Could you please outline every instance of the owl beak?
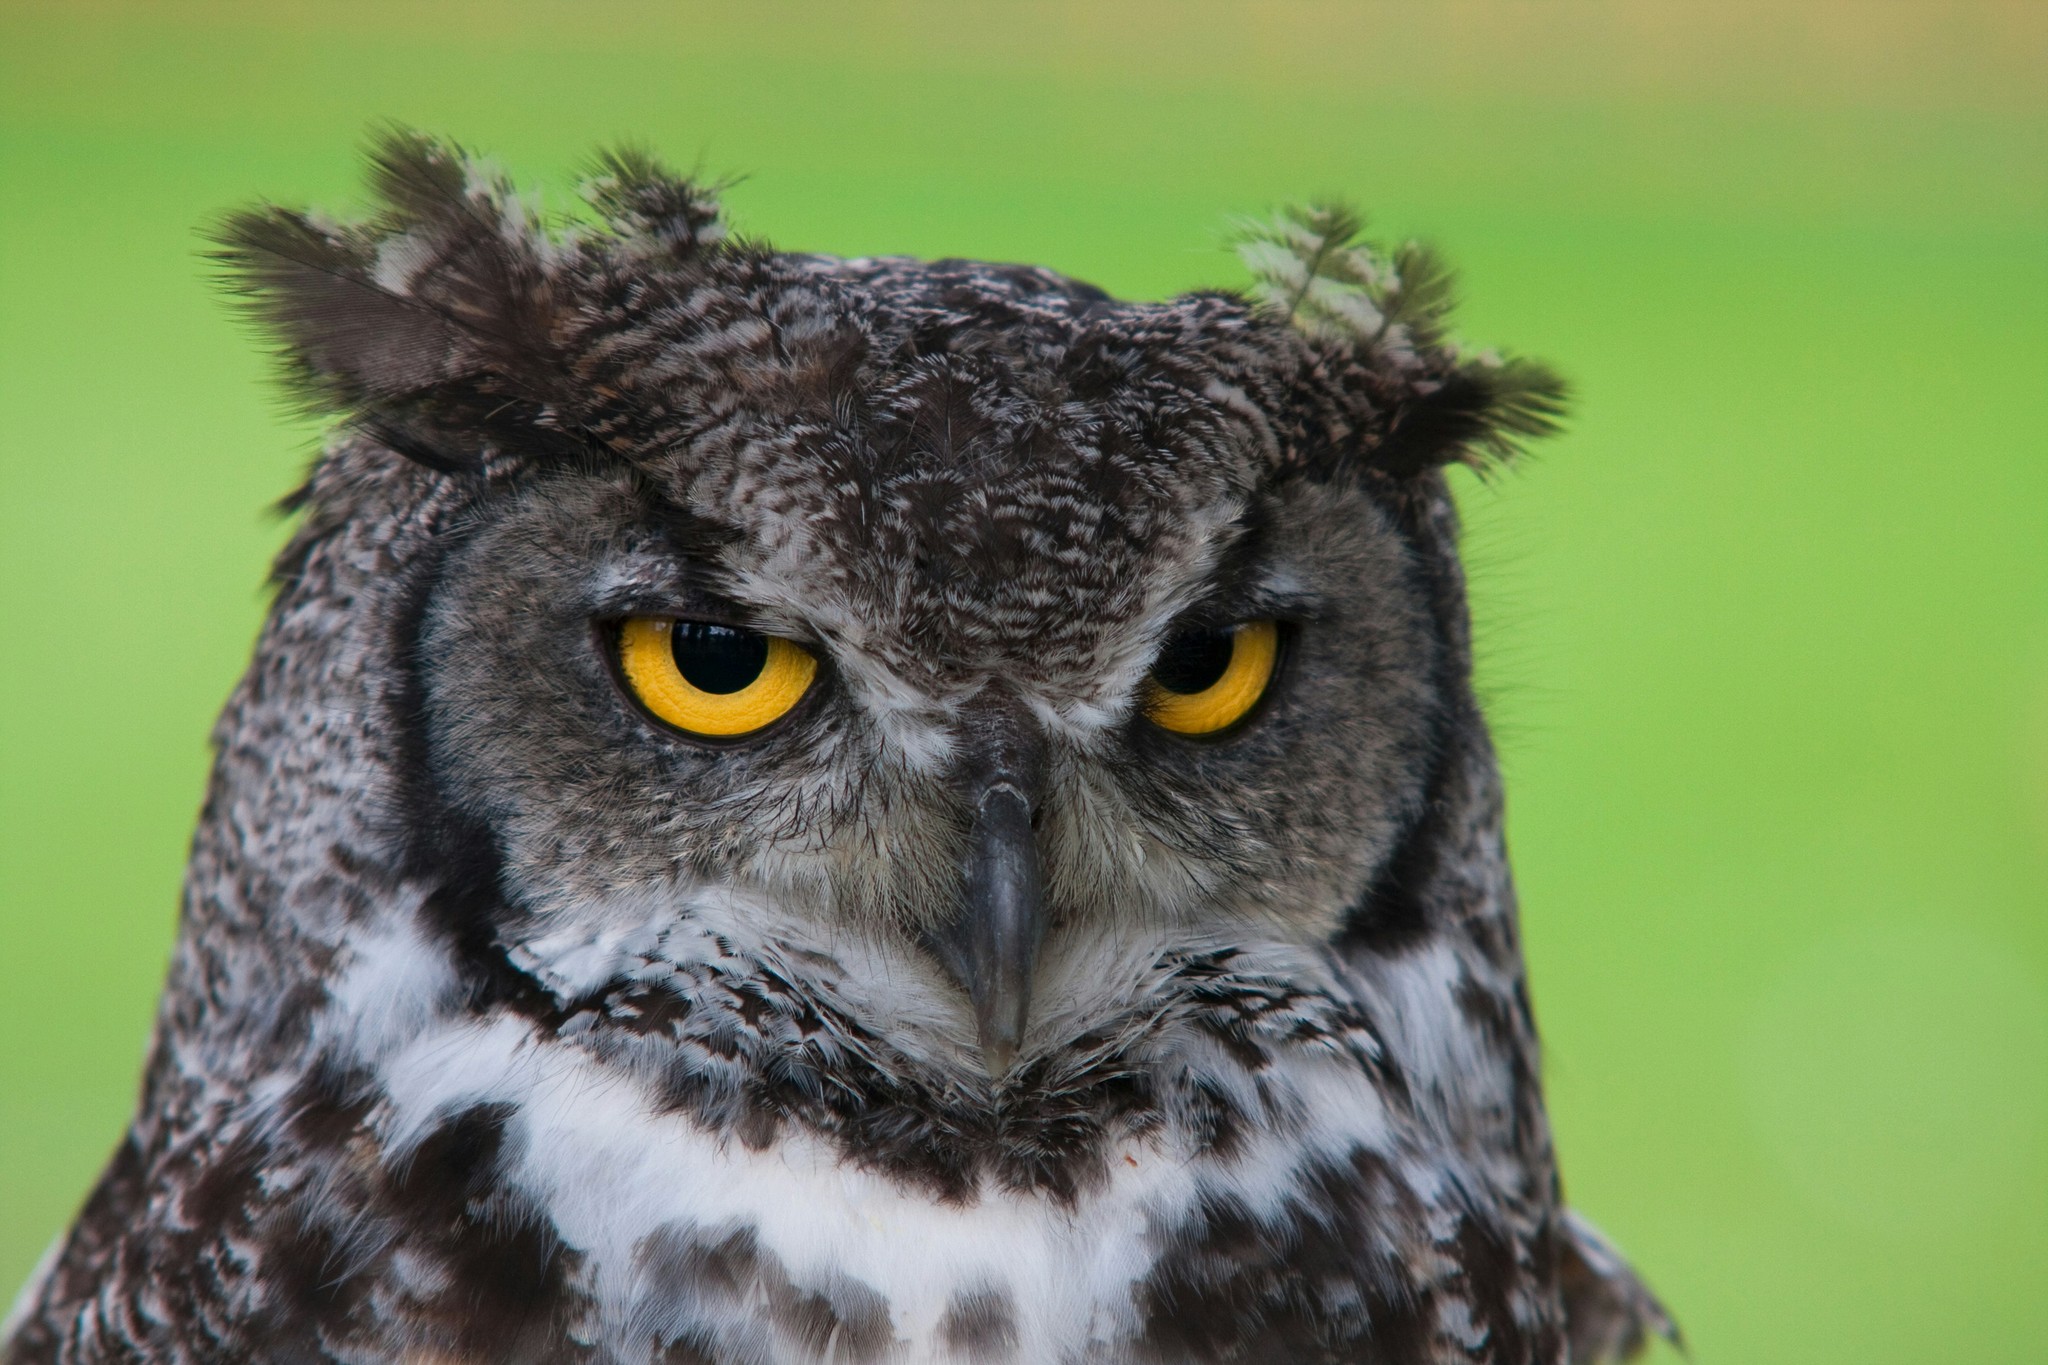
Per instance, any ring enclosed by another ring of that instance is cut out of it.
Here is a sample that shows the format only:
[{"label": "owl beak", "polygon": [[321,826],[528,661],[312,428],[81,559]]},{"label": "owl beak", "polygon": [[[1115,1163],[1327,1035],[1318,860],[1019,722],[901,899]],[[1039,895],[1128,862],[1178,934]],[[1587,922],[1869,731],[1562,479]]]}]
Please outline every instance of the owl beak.
[{"label": "owl beak", "polygon": [[1000,1079],[1014,1065],[1028,1021],[1036,962],[1046,926],[1041,861],[1033,824],[1045,767],[1042,746],[1029,723],[1017,716],[996,724],[970,763],[967,788],[971,821],[957,912],[951,923],[931,934],[931,948],[968,995],[974,1011],[984,1068],[991,1078]]},{"label": "owl beak", "polygon": [[974,1007],[984,1067],[992,1079],[1006,1075],[1015,1061],[1028,1018],[1036,962],[1045,927],[1040,859],[1033,830],[1031,801],[1014,786],[1002,782],[985,790],[973,821],[960,914],[949,934],[953,971],[967,991]]}]

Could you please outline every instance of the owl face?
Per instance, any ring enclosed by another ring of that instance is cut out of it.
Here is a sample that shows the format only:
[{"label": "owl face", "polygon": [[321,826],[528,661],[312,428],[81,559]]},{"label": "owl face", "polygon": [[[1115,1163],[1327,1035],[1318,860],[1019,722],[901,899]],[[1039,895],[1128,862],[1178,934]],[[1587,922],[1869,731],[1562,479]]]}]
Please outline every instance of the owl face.
[{"label": "owl face", "polygon": [[[969,1038],[992,1073],[1117,1007],[1116,962],[1214,942],[1316,943],[1353,912],[1419,808],[1462,678],[1462,609],[1437,465],[1544,422],[1545,379],[1458,355],[1425,310],[1442,286],[1351,261],[1345,279],[1382,281],[1378,300],[1332,313],[1376,331],[1332,333],[1229,294],[1134,305],[1033,267],[794,256],[725,243],[696,189],[639,160],[614,158],[590,189],[605,225],[554,232],[500,183],[440,145],[398,138],[376,162],[385,215],[349,228],[274,210],[230,222],[226,257],[312,403],[341,412],[376,447],[439,471],[462,508],[413,573],[412,612],[393,629],[411,796],[398,822],[438,881],[459,861],[487,908],[463,914],[458,936],[576,994],[579,972],[647,925],[688,922],[844,969],[847,989],[911,983],[866,1011]],[[353,515],[333,490],[316,500],[316,521]]]},{"label": "owl face", "polygon": [[[428,586],[416,647],[429,772],[446,802],[489,831],[499,851],[517,940],[687,905],[713,891],[830,951],[851,937],[925,943],[958,922],[969,890],[977,806],[1008,745],[1032,755],[1027,838],[1039,861],[1044,972],[1030,986],[1039,1017],[1095,980],[1060,980],[1059,963],[1100,962],[1099,943],[1326,936],[1417,804],[1433,721],[1433,648],[1425,585],[1387,514],[1359,492],[1305,483],[1227,491],[1172,518],[1170,535],[1118,538],[1093,555],[1094,537],[1163,510],[1141,485],[1120,489],[1138,505],[1063,491],[1063,522],[1042,533],[1030,517],[1050,500],[1035,482],[1070,485],[1071,449],[994,449],[983,457],[1013,489],[912,529],[915,504],[887,483],[804,524],[801,543],[733,523],[683,491],[622,472],[563,471],[483,504]],[[643,622],[670,624],[669,669],[733,694],[760,683],[771,643],[814,662],[799,693],[763,724],[735,736],[692,733],[690,713],[664,715],[628,666],[628,636]],[[1159,706],[1227,684],[1238,634],[1263,628],[1273,637],[1271,664],[1209,734],[1177,733]],[[823,499],[834,495],[799,451],[786,480]]]}]

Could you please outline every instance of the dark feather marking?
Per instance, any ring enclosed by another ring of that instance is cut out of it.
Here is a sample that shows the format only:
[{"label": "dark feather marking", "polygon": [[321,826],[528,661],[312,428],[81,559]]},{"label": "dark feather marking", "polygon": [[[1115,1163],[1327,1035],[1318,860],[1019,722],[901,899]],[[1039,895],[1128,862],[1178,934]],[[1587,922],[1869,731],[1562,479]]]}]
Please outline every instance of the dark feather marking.
[{"label": "dark feather marking", "polygon": [[453,1114],[385,1167],[384,1208],[408,1254],[429,1258],[443,1269],[446,1287],[426,1298],[409,1300],[402,1308],[416,1331],[456,1357],[501,1362],[568,1362],[588,1355],[567,1336],[580,1299],[570,1287],[579,1257],[563,1245],[547,1213],[508,1187],[501,1174],[516,1155],[511,1127],[518,1111],[509,1104],[478,1104]]},{"label": "dark feather marking", "polygon": [[313,1063],[282,1106],[288,1135],[307,1151],[336,1153],[364,1134],[366,1120],[381,1094],[374,1076],[363,1069],[340,1064],[324,1056]]},{"label": "dark feather marking", "polygon": [[1455,1248],[1474,1259],[1442,1284],[1431,1279],[1431,1250],[1402,1243],[1425,1223],[1413,1195],[1379,1158],[1361,1149],[1344,1162],[1311,1161],[1295,1173],[1294,1192],[1274,1216],[1260,1217],[1230,1195],[1210,1193],[1187,1223],[1161,1228],[1155,1235],[1159,1257],[1136,1293],[1144,1328],[1138,1342],[1140,1359],[1164,1365],[1260,1365],[1268,1361],[1336,1365],[1447,1359],[1456,1347],[1439,1340],[1435,1318],[1437,1300],[1450,1295],[1463,1300],[1488,1339],[1477,1359],[1493,1365],[1537,1365],[1554,1360],[1558,1341],[1532,1339],[1514,1319],[1508,1299],[1511,1286],[1528,1279],[1499,1238],[1469,1217],[1460,1223]]},{"label": "dark feather marking", "polygon": [[952,1351],[957,1353],[972,1365],[998,1365],[1014,1359],[1018,1341],[1014,1302],[1007,1289],[994,1285],[983,1286],[956,1293],[950,1301],[939,1324],[939,1339]]},{"label": "dark feather marking", "polygon": [[895,1339],[888,1303],[873,1288],[850,1276],[837,1274],[821,1285],[798,1284],[780,1259],[763,1249],[753,1228],[709,1229],[668,1225],[649,1234],[635,1250],[636,1267],[650,1288],[640,1313],[662,1325],[653,1344],[671,1360],[733,1361],[831,1358],[854,1365],[883,1359]]},{"label": "dark feather marking", "polygon": [[387,729],[395,741],[392,807],[382,818],[392,842],[401,852],[397,875],[429,889],[418,910],[421,925],[455,957],[469,1010],[481,1012],[499,1004],[511,1004],[533,1017],[558,1019],[552,1000],[533,979],[512,965],[500,935],[508,915],[502,891],[502,858],[495,838],[486,825],[449,803],[432,757],[421,645],[426,613],[441,566],[455,540],[450,536],[432,561],[416,566],[392,626],[392,654],[401,671],[386,695]]},{"label": "dark feather marking", "polygon": [[1435,620],[1438,646],[1430,663],[1435,703],[1424,742],[1430,761],[1421,805],[1390,856],[1341,923],[1335,942],[1340,952],[1395,955],[1412,948],[1443,927],[1449,893],[1442,885],[1447,861],[1462,856],[1456,844],[1461,822],[1471,819],[1465,767],[1473,748],[1486,746],[1484,722],[1471,695],[1469,630],[1464,586],[1455,555],[1456,523],[1446,519],[1448,500],[1424,496],[1439,485],[1440,475],[1427,475],[1419,486],[1405,487],[1385,501],[1418,549],[1410,558]]},{"label": "dark feather marking", "polygon": [[1369,952],[1393,956],[1424,941],[1433,930],[1430,893],[1442,845],[1455,816],[1443,798],[1441,778],[1433,777],[1420,815],[1354,907],[1346,915],[1335,942],[1341,953]]}]

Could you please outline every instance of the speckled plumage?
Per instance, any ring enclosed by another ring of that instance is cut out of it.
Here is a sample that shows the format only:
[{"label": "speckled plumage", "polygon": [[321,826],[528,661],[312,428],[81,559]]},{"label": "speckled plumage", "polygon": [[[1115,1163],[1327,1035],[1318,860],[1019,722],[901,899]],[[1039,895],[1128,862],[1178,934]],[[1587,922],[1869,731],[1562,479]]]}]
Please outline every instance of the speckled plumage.
[{"label": "speckled plumage", "polygon": [[[1559,1202],[1500,828],[1500,784],[1474,701],[1453,511],[1438,468],[1536,427],[1555,394],[1532,369],[1461,356],[1426,315],[1377,310],[1377,331],[1298,325],[1266,301],[1218,293],[1136,305],[1032,267],[790,255],[723,239],[709,198],[637,156],[612,157],[591,186],[602,224],[550,231],[498,180],[440,144],[399,135],[378,152],[379,217],[343,226],[271,209],[230,221],[223,252],[310,401],[347,419],[313,471],[254,663],[224,713],[155,1046],[133,1130],[17,1315],[9,1361],[44,1362],[1089,1362],[1585,1362],[1630,1353],[1665,1316],[1615,1253]],[[1027,1032],[1012,1070],[983,1068],[966,999],[927,947],[960,893],[959,777],[997,734],[1043,755],[1038,849],[1049,921]],[[745,743],[697,744],[650,726],[620,695],[593,624],[631,612],[719,613],[810,645],[826,674],[787,722]],[[1251,723],[1217,743],[1169,737],[1137,713],[1137,687],[1174,622],[1285,621],[1284,671]]]}]

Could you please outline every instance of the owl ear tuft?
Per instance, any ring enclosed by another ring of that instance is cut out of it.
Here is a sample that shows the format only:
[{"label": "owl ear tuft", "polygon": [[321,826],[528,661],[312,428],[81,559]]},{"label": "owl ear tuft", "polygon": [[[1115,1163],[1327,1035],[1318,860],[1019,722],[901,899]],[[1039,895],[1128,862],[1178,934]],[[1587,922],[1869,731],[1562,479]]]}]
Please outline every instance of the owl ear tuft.
[{"label": "owl ear tuft", "polygon": [[584,198],[597,208],[622,244],[644,257],[659,257],[678,262],[697,255],[723,240],[725,233],[718,197],[725,183],[706,184],[674,174],[642,147],[622,146],[602,152],[579,188]]},{"label": "owl ear tuft", "polygon": [[1459,461],[1483,470],[1513,458],[1527,439],[1555,432],[1565,411],[1566,385],[1551,369],[1534,360],[1468,352],[1448,335],[1448,317],[1454,305],[1454,275],[1432,248],[1412,242],[1387,251],[1364,240],[1365,217],[1346,204],[1321,202],[1285,208],[1269,220],[1246,220],[1237,225],[1237,252],[1254,278],[1248,294],[1258,312],[1297,328],[1326,355],[1358,414],[1353,428],[1364,436],[1362,464],[1404,478]]},{"label": "owl ear tuft", "polygon": [[1365,454],[1366,465],[1397,477],[1409,477],[1449,463],[1463,463],[1483,473],[1514,460],[1528,440],[1552,434],[1561,427],[1569,391],[1561,377],[1540,362],[1524,358],[1503,358],[1491,352],[1468,358],[1454,358],[1400,392],[1383,433]]},{"label": "owl ear tuft", "polygon": [[474,464],[492,433],[512,423],[545,426],[569,386],[552,341],[559,311],[552,262],[563,249],[553,244],[531,205],[489,166],[469,158],[457,147],[407,130],[389,130],[371,148],[369,181],[379,203],[369,219],[348,224],[272,205],[232,214],[211,234],[229,287],[277,343],[292,387],[310,410],[349,415],[405,454],[442,467]]}]

